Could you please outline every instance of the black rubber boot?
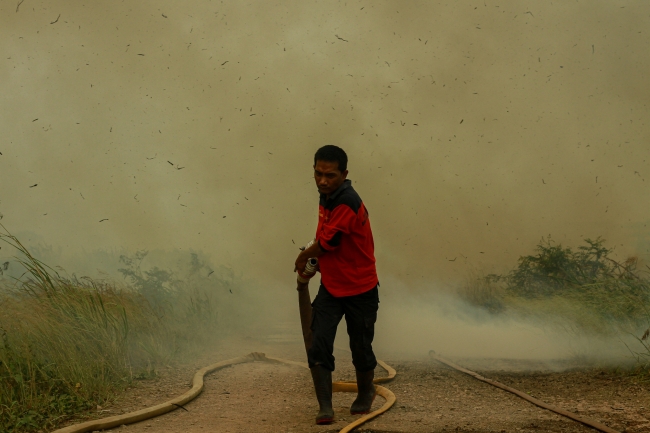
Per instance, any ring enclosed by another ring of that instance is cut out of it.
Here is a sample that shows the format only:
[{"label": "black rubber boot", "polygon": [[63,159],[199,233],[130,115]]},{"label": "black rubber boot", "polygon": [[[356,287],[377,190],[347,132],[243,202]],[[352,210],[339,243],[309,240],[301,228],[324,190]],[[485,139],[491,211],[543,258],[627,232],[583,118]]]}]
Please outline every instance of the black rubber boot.
[{"label": "black rubber boot", "polygon": [[310,368],[314,384],[316,394],[320,409],[318,414],[316,417],[316,424],[329,424],[333,422],[334,418],[334,412],[332,406],[332,372],[319,365]]},{"label": "black rubber boot", "polygon": [[370,370],[366,372],[362,372],[356,371],[358,394],[350,409],[350,413],[353,415],[358,414],[365,414],[369,413],[376,394],[376,389],[373,383],[374,375],[374,370]]}]

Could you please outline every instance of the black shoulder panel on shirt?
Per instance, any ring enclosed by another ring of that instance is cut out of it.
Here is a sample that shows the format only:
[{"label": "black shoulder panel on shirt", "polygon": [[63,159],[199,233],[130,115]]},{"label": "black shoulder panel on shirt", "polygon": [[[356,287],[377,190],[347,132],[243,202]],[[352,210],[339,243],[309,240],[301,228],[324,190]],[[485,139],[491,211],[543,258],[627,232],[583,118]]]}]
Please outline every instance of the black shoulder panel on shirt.
[{"label": "black shoulder panel on shirt", "polygon": [[351,208],[356,215],[361,206],[362,202],[361,198],[355,190],[350,186],[343,191],[340,195],[333,200],[333,203],[328,203],[327,206],[331,211],[335,208],[340,205],[346,205]]}]

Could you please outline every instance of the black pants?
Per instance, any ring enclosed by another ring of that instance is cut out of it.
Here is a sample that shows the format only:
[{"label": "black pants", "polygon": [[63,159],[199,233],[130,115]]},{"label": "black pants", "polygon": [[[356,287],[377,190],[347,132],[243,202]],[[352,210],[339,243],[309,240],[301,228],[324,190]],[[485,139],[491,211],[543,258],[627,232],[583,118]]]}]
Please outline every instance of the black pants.
[{"label": "black pants", "polygon": [[331,295],[321,283],[317,296],[312,303],[313,310],[311,327],[312,333],[312,346],[308,352],[308,362],[310,367],[321,365],[331,371],[335,369],[335,359],[333,355],[333,348],[338,324],[344,315],[346,321],[353,361],[356,370],[364,372],[375,369],[377,363],[372,348],[372,343],[374,336],[374,325],[376,321],[379,300],[377,287],[358,295],[338,298]]}]

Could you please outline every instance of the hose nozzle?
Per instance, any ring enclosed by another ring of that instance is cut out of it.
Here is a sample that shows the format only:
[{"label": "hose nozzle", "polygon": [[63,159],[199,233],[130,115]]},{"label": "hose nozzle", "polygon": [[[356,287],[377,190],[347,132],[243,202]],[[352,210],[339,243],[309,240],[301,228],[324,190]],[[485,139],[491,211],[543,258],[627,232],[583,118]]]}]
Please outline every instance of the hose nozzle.
[{"label": "hose nozzle", "polygon": [[298,272],[297,282],[305,284],[309,282],[309,281],[315,274],[318,267],[318,258],[310,258],[307,262],[305,269],[303,273]]}]

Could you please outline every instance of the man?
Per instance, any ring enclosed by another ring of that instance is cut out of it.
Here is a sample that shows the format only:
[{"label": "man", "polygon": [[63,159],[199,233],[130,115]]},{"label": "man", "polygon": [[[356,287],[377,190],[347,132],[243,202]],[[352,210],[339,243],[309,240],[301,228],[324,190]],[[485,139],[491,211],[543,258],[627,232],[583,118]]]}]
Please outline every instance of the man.
[{"label": "man", "polygon": [[358,387],[358,394],[350,409],[352,414],[363,414],[369,412],[375,396],[374,371],[377,364],[372,345],[379,301],[378,294],[378,279],[375,266],[374,245],[367,209],[347,178],[347,156],[343,149],[333,145],[326,145],[317,150],[314,159],[314,176],[320,196],[318,226],[314,243],[298,255],[294,269],[302,274],[309,258],[318,257],[321,280],[319,291],[312,304],[312,345],[308,352],[308,360],[320,408],[316,420],[316,424],[329,424],[335,419],[332,404],[332,372],[335,368],[333,348],[337,327],[342,317],[345,316]]}]

